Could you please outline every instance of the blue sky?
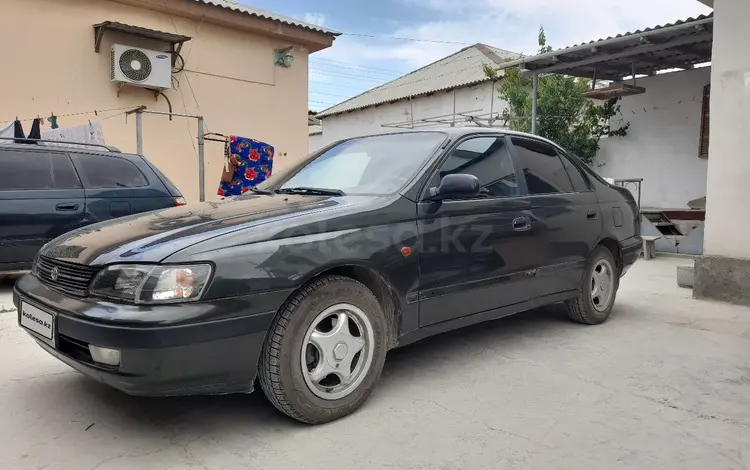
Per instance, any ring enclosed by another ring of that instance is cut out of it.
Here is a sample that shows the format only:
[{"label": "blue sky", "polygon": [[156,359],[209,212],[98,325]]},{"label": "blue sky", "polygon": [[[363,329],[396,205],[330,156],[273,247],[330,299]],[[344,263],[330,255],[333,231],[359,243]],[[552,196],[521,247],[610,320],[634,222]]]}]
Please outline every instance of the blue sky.
[{"label": "blue sky", "polygon": [[[426,41],[444,41],[470,44],[481,42],[518,53],[533,53],[537,49],[536,38],[539,25],[545,25],[549,45],[558,48],[707,13],[712,10],[695,0],[629,0],[619,1],[603,0],[596,2],[588,0],[241,0],[247,4],[279,14],[307,21],[345,33],[336,40],[332,48],[310,55],[310,69],[309,104],[311,109],[320,110],[457,51],[466,45]],[[425,42],[362,37],[346,33],[377,36],[421,39]]]}]

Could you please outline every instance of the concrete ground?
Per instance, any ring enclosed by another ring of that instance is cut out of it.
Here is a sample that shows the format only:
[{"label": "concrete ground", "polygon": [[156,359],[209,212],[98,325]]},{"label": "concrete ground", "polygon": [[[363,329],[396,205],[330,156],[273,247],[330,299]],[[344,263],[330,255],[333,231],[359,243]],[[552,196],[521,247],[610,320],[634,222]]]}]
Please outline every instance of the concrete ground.
[{"label": "concrete ground", "polygon": [[319,427],[302,426],[278,414],[260,395],[172,399],[132,398],[82,377],[43,352],[17,326],[14,312],[0,315],[0,469],[327,469],[331,468],[456,469],[742,469],[750,467],[750,309],[691,299],[691,291],[676,287],[674,267],[685,260],[664,257],[638,263],[623,280],[612,318],[602,326],[588,327],[569,322],[560,308],[548,308],[439,336],[390,353],[381,383],[362,410],[345,419]]}]

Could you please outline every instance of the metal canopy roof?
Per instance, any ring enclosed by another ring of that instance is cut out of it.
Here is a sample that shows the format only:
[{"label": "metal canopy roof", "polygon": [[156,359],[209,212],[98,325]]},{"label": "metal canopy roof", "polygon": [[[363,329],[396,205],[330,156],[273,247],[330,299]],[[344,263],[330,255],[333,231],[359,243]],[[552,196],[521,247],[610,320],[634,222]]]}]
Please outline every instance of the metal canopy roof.
[{"label": "metal canopy roof", "polygon": [[498,70],[518,65],[527,70],[526,74],[555,73],[581,77],[614,80],[633,75],[652,75],[661,70],[674,69],[690,69],[696,64],[709,62],[711,58],[713,31],[713,13],[686,20],[627,33],[513,61],[501,65]]},{"label": "metal canopy roof", "polygon": [[162,41],[169,43],[173,49],[178,45],[191,40],[191,37],[145,28],[139,26],[129,25],[112,21],[105,21],[94,25],[95,43],[95,52],[99,53],[102,36],[105,30],[115,31],[130,34],[144,38]]}]

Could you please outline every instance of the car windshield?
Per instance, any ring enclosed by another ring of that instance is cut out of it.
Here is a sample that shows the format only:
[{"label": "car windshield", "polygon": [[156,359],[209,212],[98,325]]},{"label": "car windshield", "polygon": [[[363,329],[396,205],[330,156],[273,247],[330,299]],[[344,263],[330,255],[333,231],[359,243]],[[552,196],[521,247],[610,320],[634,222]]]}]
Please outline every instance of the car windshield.
[{"label": "car windshield", "polygon": [[258,186],[259,189],[282,192],[295,192],[310,194],[323,193],[353,195],[382,195],[395,193],[411,178],[433,153],[446,137],[442,132],[417,132],[363,137],[344,141],[332,147],[303,165],[287,171],[283,171]]}]

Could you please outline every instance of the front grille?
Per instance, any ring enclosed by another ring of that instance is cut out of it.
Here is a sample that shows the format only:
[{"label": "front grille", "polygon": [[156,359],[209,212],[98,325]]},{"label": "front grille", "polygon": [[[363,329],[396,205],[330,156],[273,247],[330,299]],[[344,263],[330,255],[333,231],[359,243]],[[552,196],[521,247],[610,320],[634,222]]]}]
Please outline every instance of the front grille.
[{"label": "front grille", "polygon": [[[88,295],[88,289],[91,282],[100,268],[95,267],[65,262],[46,257],[40,256],[37,263],[37,277],[43,283],[57,290],[77,296],[84,297]],[[57,279],[53,281],[52,270],[57,267]]]}]

